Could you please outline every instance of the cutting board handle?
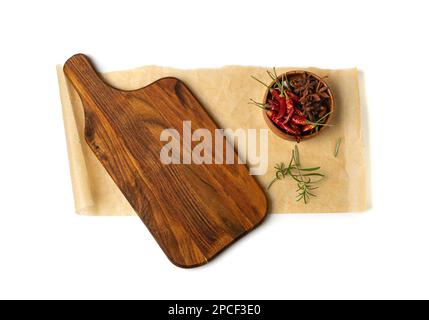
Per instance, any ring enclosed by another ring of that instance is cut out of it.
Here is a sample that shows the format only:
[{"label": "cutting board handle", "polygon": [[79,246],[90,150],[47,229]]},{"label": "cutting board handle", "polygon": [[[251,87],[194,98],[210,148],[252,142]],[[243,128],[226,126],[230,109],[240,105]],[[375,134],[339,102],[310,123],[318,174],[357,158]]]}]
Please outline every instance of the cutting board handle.
[{"label": "cutting board handle", "polygon": [[86,55],[82,54],[76,54],[69,58],[64,65],[63,70],[65,74],[68,78],[82,99],[91,98],[92,95],[91,92],[102,92],[106,90],[112,90],[113,88],[104,82],[104,81],[96,71],[89,59]]}]

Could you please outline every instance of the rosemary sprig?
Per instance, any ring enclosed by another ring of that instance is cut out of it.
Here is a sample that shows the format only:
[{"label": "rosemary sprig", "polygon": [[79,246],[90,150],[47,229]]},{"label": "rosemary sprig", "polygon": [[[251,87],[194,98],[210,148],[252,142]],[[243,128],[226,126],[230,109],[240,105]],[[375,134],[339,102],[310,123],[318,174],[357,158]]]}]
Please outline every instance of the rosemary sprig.
[{"label": "rosemary sprig", "polygon": [[287,76],[286,74],[285,80],[283,82],[283,86],[286,87],[287,90],[290,90],[290,87]]},{"label": "rosemary sprig", "polygon": [[267,110],[271,110],[271,107],[266,102],[266,104],[258,102],[252,99],[251,98],[249,104],[253,104],[262,109]]},{"label": "rosemary sprig", "polygon": [[289,176],[297,182],[298,189],[296,190],[297,194],[296,201],[301,201],[302,199],[306,205],[311,197],[316,197],[313,191],[318,188],[315,184],[324,178],[324,174],[317,172],[321,167],[306,168],[302,168],[300,161],[299,151],[296,145],[292,152],[292,156],[287,167],[283,161],[275,166],[276,174],[275,178],[272,180],[268,186],[268,190],[277,181],[284,179]]},{"label": "rosemary sprig", "polygon": [[281,81],[279,81],[277,73],[275,67],[273,67],[273,72],[271,72],[268,70],[266,71],[270,78],[274,81],[275,81],[276,86],[279,88],[280,92],[280,96],[286,96],[286,92],[284,86],[284,74],[282,74]]},{"label": "rosemary sprig", "polygon": [[314,122],[307,120],[307,123],[315,126],[315,129],[318,129],[319,126],[332,126],[334,125],[330,125],[323,123],[323,120],[330,115],[333,111],[330,111],[330,112],[326,114],[322,117],[316,121]]},{"label": "rosemary sprig", "polygon": [[[266,71],[267,73],[271,79],[275,81],[276,79],[276,77],[271,71],[267,70]],[[273,69],[275,70],[274,67]]]},{"label": "rosemary sprig", "polygon": [[254,76],[253,75],[250,77],[260,83],[266,87],[271,90],[273,88],[270,88],[270,86],[266,84],[265,83]]},{"label": "rosemary sprig", "polygon": [[342,140],[341,136],[340,138],[337,139],[336,145],[334,153],[334,156],[337,157],[339,153],[340,148]]},{"label": "rosemary sprig", "polygon": [[275,66],[274,68],[273,66],[273,74],[274,74],[276,81],[278,77],[276,70]]}]

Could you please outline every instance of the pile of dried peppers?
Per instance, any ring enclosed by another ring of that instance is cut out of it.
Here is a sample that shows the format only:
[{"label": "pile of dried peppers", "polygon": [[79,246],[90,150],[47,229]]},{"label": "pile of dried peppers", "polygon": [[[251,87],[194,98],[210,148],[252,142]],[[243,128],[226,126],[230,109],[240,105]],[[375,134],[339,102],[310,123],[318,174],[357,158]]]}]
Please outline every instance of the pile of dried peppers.
[{"label": "pile of dried peppers", "polygon": [[256,80],[268,88],[269,92],[267,96],[266,102],[262,103],[257,102],[251,99],[251,102],[266,110],[268,116],[271,120],[278,128],[286,133],[295,137],[298,143],[303,136],[311,134],[319,130],[319,127],[325,125],[331,112],[330,107],[332,98],[329,94],[328,87],[321,80],[306,72],[299,74],[294,74],[293,78],[289,80],[286,73],[279,77],[274,67],[273,72],[267,71],[267,73],[273,82],[273,86],[269,86],[260,80],[252,76],[252,78]]}]

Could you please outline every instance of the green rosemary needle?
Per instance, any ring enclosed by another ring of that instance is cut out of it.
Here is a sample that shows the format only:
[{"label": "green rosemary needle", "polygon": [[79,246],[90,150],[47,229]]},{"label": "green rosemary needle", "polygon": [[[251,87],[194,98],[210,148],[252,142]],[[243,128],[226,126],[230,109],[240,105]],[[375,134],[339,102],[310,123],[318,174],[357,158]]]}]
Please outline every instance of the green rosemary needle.
[{"label": "green rosemary needle", "polygon": [[336,145],[334,153],[334,156],[337,157],[339,153],[340,148],[342,140],[341,136],[340,138],[337,139]]}]

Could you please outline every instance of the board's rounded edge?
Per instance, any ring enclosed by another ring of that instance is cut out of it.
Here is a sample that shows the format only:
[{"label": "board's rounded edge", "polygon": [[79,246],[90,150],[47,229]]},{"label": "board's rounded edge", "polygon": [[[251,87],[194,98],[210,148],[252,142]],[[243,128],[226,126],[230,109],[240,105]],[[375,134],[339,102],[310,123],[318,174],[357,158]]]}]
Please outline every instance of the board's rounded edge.
[{"label": "board's rounded edge", "polygon": [[166,253],[167,258],[176,266],[181,268],[188,269],[196,268],[204,265],[216,258],[220,255],[227,249],[249,233],[254,230],[262,224],[265,220],[267,218],[270,205],[270,203],[267,195],[259,184],[255,178],[255,181],[258,185],[264,197],[264,205],[261,211],[263,212],[259,221],[258,221],[250,228],[226,244],[213,254],[207,257],[204,261],[191,264],[185,264],[178,262],[173,259]]}]

